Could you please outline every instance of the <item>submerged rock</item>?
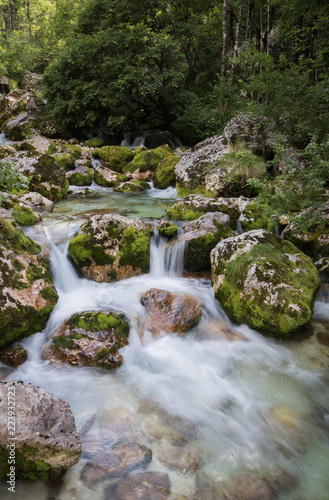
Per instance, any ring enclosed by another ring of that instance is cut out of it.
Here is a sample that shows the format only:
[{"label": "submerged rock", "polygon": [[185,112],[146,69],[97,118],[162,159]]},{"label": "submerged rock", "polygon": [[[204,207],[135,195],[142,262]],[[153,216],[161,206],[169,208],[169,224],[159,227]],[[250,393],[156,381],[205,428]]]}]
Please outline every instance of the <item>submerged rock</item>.
[{"label": "submerged rock", "polygon": [[184,269],[190,271],[200,271],[206,269],[210,269],[210,253],[219,241],[229,236],[233,232],[230,228],[230,219],[229,215],[220,212],[206,213],[198,219],[187,223],[183,227],[185,233],[179,237],[178,241],[186,241],[187,245],[184,258]]},{"label": "submerged rock", "polygon": [[231,329],[224,321],[214,319],[205,322],[199,323],[197,333],[198,331],[198,337],[204,340],[208,340],[212,339],[232,341],[247,341],[246,337],[241,333],[236,330]]},{"label": "submerged rock", "polygon": [[30,335],[41,330],[45,327],[49,317],[58,299],[57,293],[54,286],[48,262],[42,257],[41,248],[33,241],[24,235],[20,230],[15,228],[6,220],[0,218],[0,333],[0,346],[4,346],[13,342],[22,337]]},{"label": "submerged rock", "polygon": [[49,394],[43,388],[20,382],[11,381],[11,382],[0,383],[0,400],[5,401],[15,401],[15,421],[14,440],[8,436],[8,405],[1,404],[0,409],[0,477],[7,480],[10,469],[8,458],[12,453],[15,457],[15,477],[19,480],[53,480],[68,468],[78,462],[81,454],[81,446],[79,437],[76,431],[74,418],[68,403]]},{"label": "submerged rock", "polygon": [[124,362],[118,350],[128,344],[129,325],[124,315],[111,312],[105,311],[103,312],[89,312],[79,313],[64,321],[51,336],[51,341],[46,347],[42,355],[43,359],[47,359],[53,362],[60,361],[75,365],[91,366],[109,369],[113,369],[118,367]]},{"label": "submerged rock", "polygon": [[119,481],[117,485],[113,487],[112,486],[108,488],[106,498],[114,498],[118,500],[164,500],[168,498],[171,490],[171,483],[168,474],[161,472],[146,471],[148,472],[140,472],[133,474],[131,474]]},{"label": "submerged rock", "polygon": [[28,351],[22,347],[17,346],[13,346],[11,347],[5,348],[0,350],[0,361],[5,364],[12,367],[16,368],[22,364],[27,360],[28,356]]},{"label": "submerged rock", "polygon": [[193,297],[180,293],[174,293],[153,288],[147,291],[141,298],[142,303],[151,317],[153,323],[163,331],[170,333],[187,331],[197,324],[202,315],[202,310],[200,301]]},{"label": "submerged rock", "polygon": [[152,230],[152,225],[141,221],[114,214],[105,214],[99,216],[95,216],[88,220],[79,230],[76,235],[70,242],[68,250],[75,264],[81,269],[84,276],[99,282],[108,282],[133,276],[139,275],[149,270],[150,262],[150,237]]},{"label": "submerged rock", "polygon": [[212,278],[215,294],[228,316],[237,323],[245,323],[251,327],[267,335],[282,337],[289,337],[302,327],[308,323],[312,315],[315,297],[321,283],[318,272],[310,259],[289,242],[265,230],[254,230],[236,237],[231,237],[218,243],[211,253]]},{"label": "submerged rock", "polygon": [[146,191],[144,190],[150,189],[150,186],[148,182],[141,180],[134,180],[136,179],[116,184],[113,190],[117,192],[128,193]]}]

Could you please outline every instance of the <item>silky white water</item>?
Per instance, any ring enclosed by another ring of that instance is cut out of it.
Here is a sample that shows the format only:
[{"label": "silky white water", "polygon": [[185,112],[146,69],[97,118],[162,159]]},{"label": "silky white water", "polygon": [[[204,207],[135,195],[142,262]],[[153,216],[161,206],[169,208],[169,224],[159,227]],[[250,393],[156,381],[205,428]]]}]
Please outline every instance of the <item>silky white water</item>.
[{"label": "silky white water", "polygon": [[[59,299],[45,330],[21,342],[29,351],[29,359],[8,377],[41,386],[49,392],[69,402],[79,431],[92,419],[91,433],[102,432],[104,419],[109,412],[129,414],[141,434],[141,443],[152,449],[153,458],[147,469],[168,472],[172,485],[170,499],[184,498],[195,499],[196,478],[202,478],[215,489],[239,472],[255,472],[270,482],[284,473],[292,477],[292,488],[276,492],[276,498],[287,500],[329,500],[328,467],[329,456],[328,433],[329,420],[328,401],[328,349],[318,343],[314,337],[301,342],[282,343],[270,340],[244,326],[238,328],[231,325],[214,297],[209,279],[182,278],[184,246],[169,245],[155,233],[151,247],[151,269],[149,274],[113,283],[99,283],[79,278],[67,258],[68,241],[81,223],[80,218],[56,221],[52,215],[40,226],[29,231],[29,235],[49,249],[52,270]],[[92,368],[63,366],[55,367],[40,358],[48,335],[64,320],[76,312],[105,309],[124,312],[130,320],[131,328],[129,343],[122,351],[124,365],[114,373]],[[220,321],[246,336],[246,341],[229,341],[210,336],[202,337],[196,328],[183,337],[173,334],[154,339],[150,335],[142,345],[138,332],[138,322],[146,314],[139,297],[153,287],[186,294],[199,298],[204,306],[203,322]],[[63,500],[103,499],[107,481],[89,487],[79,476],[87,458],[82,458],[79,463],[68,471],[57,498]],[[157,458],[159,451],[175,448],[166,436],[175,431],[184,435],[184,444],[179,446],[180,453],[196,457],[200,469],[184,473],[166,465]],[[49,491],[47,485],[18,485],[17,498],[47,500]],[[316,303],[314,319],[329,321],[329,304]],[[141,411],[144,400],[165,411],[166,417],[154,410]],[[163,436],[154,440],[151,430],[158,426]],[[12,498],[4,487],[0,492],[2,499]],[[281,421],[272,417],[281,409],[284,413]],[[291,409],[293,425],[286,408]]]}]

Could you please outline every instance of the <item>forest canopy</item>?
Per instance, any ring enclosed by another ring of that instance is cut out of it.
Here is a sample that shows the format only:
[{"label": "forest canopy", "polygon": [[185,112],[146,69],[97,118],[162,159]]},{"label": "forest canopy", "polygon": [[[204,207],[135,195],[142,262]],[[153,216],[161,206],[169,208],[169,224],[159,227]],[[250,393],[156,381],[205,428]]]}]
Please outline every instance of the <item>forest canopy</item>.
[{"label": "forest canopy", "polygon": [[52,117],[72,131],[97,129],[101,121],[112,132],[158,128],[170,129],[188,145],[220,131],[231,117],[240,111],[255,111],[278,125],[279,129],[293,145],[304,149],[311,141],[322,142],[328,133],[329,87],[329,17],[326,1],[286,0],[170,0],[0,0],[1,41],[0,45],[1,65],[14,84],[19,84],[27,70],[44,74],[44,95]]}]

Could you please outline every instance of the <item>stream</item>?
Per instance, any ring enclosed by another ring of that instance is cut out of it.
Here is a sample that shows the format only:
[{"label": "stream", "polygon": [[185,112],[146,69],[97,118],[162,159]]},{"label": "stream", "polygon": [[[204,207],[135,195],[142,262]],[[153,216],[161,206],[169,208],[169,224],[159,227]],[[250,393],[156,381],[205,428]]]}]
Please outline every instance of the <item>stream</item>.
[{"label": "stream", "polygon": [[[79,277],[67,257],[68,242],[83,222],[93,214],[117,212],[130,217],[160,219],[166,207],[177,200],[176,190],[160,191],[153,188],[147,192],[126,195],[114,192],[110,189],[92,186],[93,194],[89,197],[73,196],[56,204],[53,213],[43,215],[43,222],[25,232],[49,250],[53,275],[59,298],[45,330],[19,342],[29,351],[28,360],[7,377],[40,386],[52,394],[69,402],[76,420],[77,430],[87,439],[102,440],[102,452],[111,446],[113,433],[125,443],[137,441],[152,450],[152,459],[146,470],[168,472],[171,483],[170,500],[221,499],[220,488],[239,474],[255,474],[276,488],[274,497],[283,500],[329,500],[329,438],[329,396],[328,381],[329,349],[318,342],[316,336],[317,329],[329,324],[329,300],[326,294],[319,295],[312,322],[313,333],[302,339],[281,342],[266,338],[245,326],[232,325],[215,299],[209,277],[183,277],[184,245],[169,245],[155,233],[151,243],[151,268],[149,274],[112,283],[98,283]],[[115,372],[85,367],[55,366],[41,360],[41,353],[49,336],[61,322],[74,313],[88,310],[112,310],[124,312],[131,324],[129,344],[121,350],[125,363]],[[138,330],[138,319],[146,315],[139,297],[152,287],[188,294],[201,300],[204,310],[201,326],[182,336],[171,334],[156,339],[145,335],[142,344]],[[108,493],[109,479],[99,480],[92,484],[84,481],[81,471],[89,458],[83,453],[80,462],[68,470],[61,485],[55,489],[44,483],[17,483],[16,494],[20,500],[104,500],[116,500]],[[211,335],[211,327],[216,322],[245,337],[246,341],[231,341]],[[2,484],[0,494],[3,500],[13,497]]]}]

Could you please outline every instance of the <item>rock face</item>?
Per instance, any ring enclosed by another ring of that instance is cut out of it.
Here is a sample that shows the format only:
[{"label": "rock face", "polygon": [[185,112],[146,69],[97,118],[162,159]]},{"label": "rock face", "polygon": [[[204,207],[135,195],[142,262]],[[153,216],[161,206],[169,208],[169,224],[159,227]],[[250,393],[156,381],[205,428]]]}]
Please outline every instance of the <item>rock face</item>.
[{"label": "rock face", "polygon": [[318,272],[312,263],[311,259],[299,251],[295,246],[279,237],[265,230],[254,230],[234,238],[229,238],[218,243],[211,253],[212,278],[215,294],[228,316],[237,323],[247,323],[250,327],[268,335],[282,337],[289,337],[310,320],[312,314],[315,297],[321,283]]},{"label": "rock face", "polygon": [[222,212],[230,216],[232,223],[235,223],[247,208],[250,203],[251,203],[249,199],[241,196],[238,198],[217,198],[215,199],[195,194],[190,194],[183,200],[173,205],[167,212],[169,218],[173,220],[193,220],[197,219],[208,212]]},{"label": "rock face", "polygon": [[[81,454],[81,445],[75,426],[75,422],[69,404],[49,394],[41,388],[20,382],[0,382],[0,400],[7,403],[0,406],[0,476],[5,480],[10,471],[8,461],[8,457],[11,453],[15,455],[15,471],[16,479],[25,480],[53,480],[65,470],[78,462]],[[14,440],[8,439],[8,410],[10,401],[15,401],[15,424]],[[10,442],[15,444],[11,447],[7,447]]]},{"label": "rock face", "polygon": [[202,313],[201,303],[198,299],[179,293],[174,293],[153,288],[147,291],[141,298],[142,303],[151,317],[153,323],[163,331],[170,333],[187,331],[193,327],[201,319]]},{"label": "rock face", "polygon": [[43,359],[47,359],[53,362],[60,361],[73,365],[101,367],[99,368],[111,369],[119,367],[124,362],[118,350],[128,344],[129,326],[127,320],[122,314],[105,311],[102,312],[88,312],[76,314],[65,321],[51,336],[51,341],[46,347],[43,353]]},{"label": "rock face", "polygon": [[197,193],[209,196],[236,196],[240,194],[250,194],[250,188],[245,184],[246,178],[259,177],[265,174],[266,168],[261,156],[266,158],[272,151],[276,142],[276,136],[270,130],[263,130],[260,126],[261,118],[248,113],[234,117],[225,128],[223,135],[208,138],[185,152],[175,167],[178,194],[183,197],[190,193]]},{"label": "rock face", "polygon": [[210,269],[210,252],[220,240],[228,237],[231,232],[230,226],[230,219],[229,215],[220,212],[206,213],[198,219],[187,223],[183,227],[185,234],[179,237],[178,241],[186,241],[187,245],[184,258],[184,269],[195,272],[206,269]]},{"label": "rock face", "polygon": [[22,337],[30,335],[44,328],[53,309],[58,299],[58,296],[53,283],[48,262],[42,258],[40,247],[29,238],[25,237],[21,231],[15,228],[6,220],[0,218],[0,333],[0,347],[11,343]]},{"label": "rock face", "polygon": [[149,270],[150,262],[150,235],[152,231],[152,224],[114,214],[107,214],[103,215],[97,215],[88,220],[79,230],[74,238],[70,241],[69,252],[74,262],[81,270],[85,277],[100,282],[104,281],[109,282],[141,274]]},{"label": "rock face", "polygon": [[22,364],[27,360],[28,356],[28,351],[25,349],[21,347],[17,346],[12,346],[14,347],[10,347],[0,350],[0,361],[5,364],[9,366],[14,367],[16,368]]}]

